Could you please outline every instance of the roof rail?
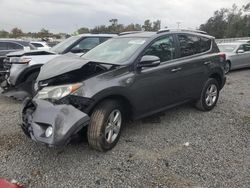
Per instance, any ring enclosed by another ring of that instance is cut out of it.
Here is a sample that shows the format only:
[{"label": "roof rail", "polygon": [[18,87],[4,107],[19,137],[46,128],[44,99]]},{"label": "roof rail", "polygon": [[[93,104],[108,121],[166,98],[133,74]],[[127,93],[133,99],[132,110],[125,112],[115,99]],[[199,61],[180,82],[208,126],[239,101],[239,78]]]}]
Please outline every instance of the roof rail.
[{"label": "roof rail", "polygon": [[127,32],[122,32],[118,34],[120,36],[129,34],[140,33],[144,31],[125,31]]},{"label": "roof rail", "polygon": [[203,34],[207,34],[207,32],[199,30],[189,29],[171,29],[165,28],[167,29],[162,29],[157,32],[157,34],[167,32],[176,31],[191,32]]}]

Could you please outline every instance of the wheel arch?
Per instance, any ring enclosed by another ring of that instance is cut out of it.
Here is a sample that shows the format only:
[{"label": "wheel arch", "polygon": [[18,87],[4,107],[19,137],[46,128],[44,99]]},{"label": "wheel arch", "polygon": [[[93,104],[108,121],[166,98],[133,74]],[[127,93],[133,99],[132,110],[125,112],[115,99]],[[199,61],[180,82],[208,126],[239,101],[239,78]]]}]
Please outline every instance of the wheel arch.
[{"label": "wheel arch", "polygon": [[43,64],[38,64],[40,65],[35,65],[30,67],[26,69],[18,76],[17,80],[16,85],[18,85],[24,82],[28,77],[29,76],[33,73],[35,72],[39,72],[42,65]]},{"label": "wheel arch", "polygon": [[222,89],[223,85],[223,79],[221,74],[217,72],[216,73],[212,73],[209,77],[210,78],[214,78],[216,81],[217,79],[217,81],[219,85],[220,89]]},{"label": "wheel arch", "polygon": [[88,114],[91,115],[94,109],[101,103],[106,100],[115,100],[121,103],[124,108],[126,117],[126,119],[130,119],[133,118],[134,113],[133,106],[129,99],[125,96],[121,94],[111,94],[106,96],[105,96],[101,98],[99,98],[90,106],[88,110]]}]

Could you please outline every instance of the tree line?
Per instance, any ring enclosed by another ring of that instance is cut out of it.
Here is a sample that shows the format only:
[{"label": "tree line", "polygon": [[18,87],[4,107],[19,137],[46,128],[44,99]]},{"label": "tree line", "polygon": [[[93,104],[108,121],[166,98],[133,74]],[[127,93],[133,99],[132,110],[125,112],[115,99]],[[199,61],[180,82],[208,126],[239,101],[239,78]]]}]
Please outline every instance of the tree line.
[{"label": "tree line", "polygon": [[[128,25],[120,24],[117,19],[113,19],[109,20],[110,25],[104,25],[96,26],[92,29],[85,27],[80,28],[72,34],[74,35],[88,33],[117,33],[129,31],[139,31],[143,30],[148,31],[158,31],[161,27],[161,22],[162,21],[158,20],[151,22],[149,19],[145,21],[143,25],[139,24],[136,24],[132,23]],[[63,36],[69,37],[70,35],[64,33],[54,34],[43,28],[41,31],[37,32],[30,32],[26,33],[21,30],[21,29],[17,28],[13,28],[10,32],[4,30],[0,30],[0,38],[18,38],[22,37],[41,38],[50,38],[48,37],[60,39]]]},{"label": "tree line", "polygon": [[43,28],[38,32],[28,32],[26,33],[24,32],[20,29],[16,27],[9,32],[4,30],[0,30],[0,38],[18,38],[22,37],[39,38],[44,39],[52,37],[50,38],[54,38],[59,39],[63,36],[71,36],[65,33],[62,33],[56,34],[49,32],[50,31]]},{"label": "tree line", "polygon": [[223,8],[214,12],[214,15],[210,18],[209,18],[205,24],[200,25],[200,30],[206,31],[209,34],[216,37],[217,38],[229,38],[246,37],[250,37],[250,3],[248,3],[248,4],[241,7],[236,6],[235,4],[229,9]]},{"label": "tree line", "polygon": [[[218,38],[225,38],[246,37],[250,37],[250,3],[249,3],[241,7],[236,6],[235,4],[229,9],[225,8],[215,11],[213,16],[207,20],[204,24],[200,25],[199,29],[205,31],[209,34]],[[143,22],[143,24],[133,23],[126,25],[119,23],[118,19],[114,18],[109,20],[109,25],[103,25],[95,26],[94,28],[82,27],[73,33],[73,35],[81,34],[86,33],[117,33],[129,31],[158,31],[161,27],[161,20],[152,21],[148,19]],[[17,28],[13,28],[10,32],[4,30],[0,30],[0,38],[17,38],[21,37],[42,38],[55,38],[60,39],[62,36],[67,37],[71,35],[63,33],[56,34],[52,33],[45,29],[41,29],[41,31],[37,32],[32,32],[24,33],[21,29]]]}]

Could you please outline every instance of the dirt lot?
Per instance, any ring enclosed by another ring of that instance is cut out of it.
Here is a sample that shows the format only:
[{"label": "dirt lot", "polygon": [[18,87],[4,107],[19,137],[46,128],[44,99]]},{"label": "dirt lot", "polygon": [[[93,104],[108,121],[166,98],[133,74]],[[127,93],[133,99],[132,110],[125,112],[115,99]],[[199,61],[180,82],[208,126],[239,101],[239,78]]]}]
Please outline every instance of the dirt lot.
[{"label": "dirt lot", "polygon": [[[206,113],[198,111],[189,104],[167,111],[162,114],[128,124],[124,129],[119,143],[112,151],[105,153],[96,152],[88,148],[87,143],[69,145],[63,148],[54,149],[35,143],[24,136],[19,127],[19,110],[21,105],[16,101],[0,96],[0,177],[16,180],[28,187],[154,187],[236,187],[250,187],[250,69],[233,72],[229,74],[227,83],[221,94],[217,107],[213,111]],[[186,141],[191,144],[185,146]]]}]

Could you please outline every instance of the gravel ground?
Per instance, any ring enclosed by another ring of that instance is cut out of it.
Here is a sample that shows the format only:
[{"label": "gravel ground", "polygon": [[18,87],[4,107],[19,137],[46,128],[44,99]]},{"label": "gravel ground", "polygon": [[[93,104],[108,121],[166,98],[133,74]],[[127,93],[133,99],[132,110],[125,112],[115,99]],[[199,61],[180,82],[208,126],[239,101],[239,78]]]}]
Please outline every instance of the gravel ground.
[{"label": "gravel ground", "polygon": [[227,83],[221,94],[217,107],[213,111],[206,113],[198,111],[188,104],[165,112],[162,114],[127,124],[119,142],[113,150],[106,153],[102,153],[89,149],[87,143],[72,144],[62,148],[50,148],[34,142],[25,137],[19,127],[19,110],[21,105],[16,101],[0,96],[0,176],[10,180],[14,179],[28,187],[136,187],[222,187],[229,188],[250,187],[250,69],[233,72],[229,74]]}]

